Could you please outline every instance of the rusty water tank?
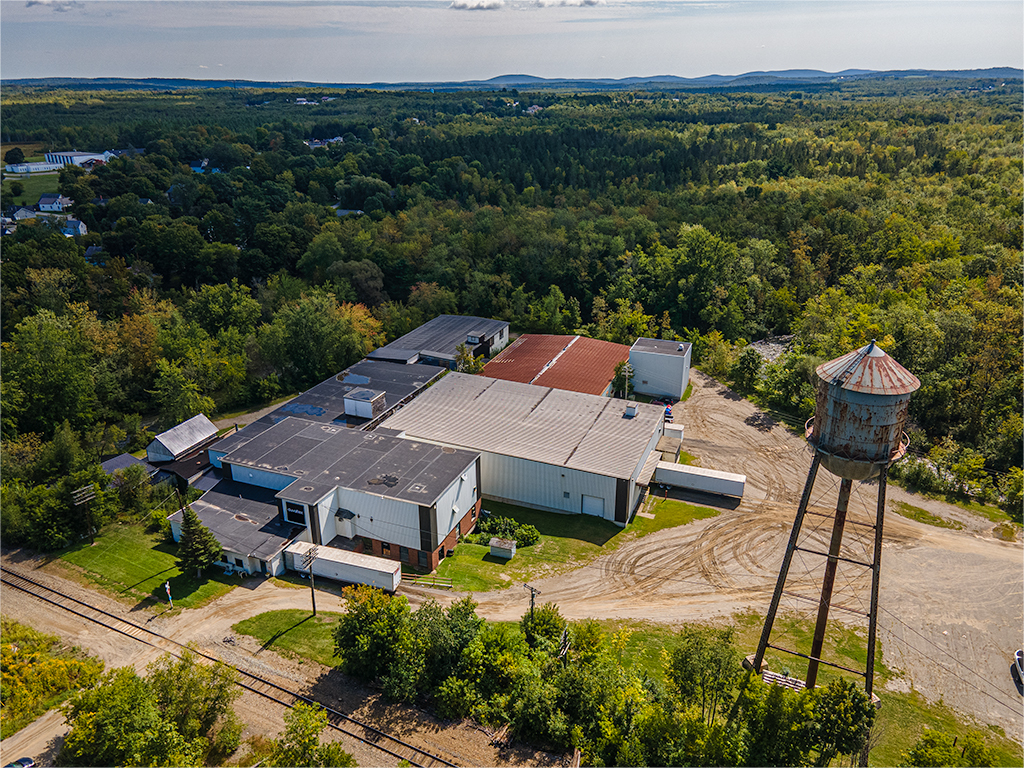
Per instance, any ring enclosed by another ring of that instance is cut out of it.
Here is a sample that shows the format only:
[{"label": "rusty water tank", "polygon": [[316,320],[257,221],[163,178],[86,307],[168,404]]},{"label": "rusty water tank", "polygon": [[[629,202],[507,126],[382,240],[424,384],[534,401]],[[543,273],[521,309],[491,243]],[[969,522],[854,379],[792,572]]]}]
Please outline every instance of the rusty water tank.
[{"label": "rusty water tank", "polygon": [[909,441],[904,431],[910,395],[920,387],[920,381],[883,351],[873,340],[870,344],[816,367],[818,380],[815,415],[807,424],[806,437],[822,455],[822,464],[834,475],[855,480],[865,480],[877,475],[882,468],[905,454]]}]

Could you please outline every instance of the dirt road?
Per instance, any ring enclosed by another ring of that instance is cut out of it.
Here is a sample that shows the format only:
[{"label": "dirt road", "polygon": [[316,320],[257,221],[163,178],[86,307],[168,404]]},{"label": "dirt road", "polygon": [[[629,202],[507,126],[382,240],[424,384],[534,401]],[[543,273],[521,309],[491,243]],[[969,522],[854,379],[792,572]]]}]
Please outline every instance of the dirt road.
[{"label": "dirt road", "polygon": [[[738,611],[766,611],[812,456],[806,442],[695,370],[693,396],[675,412],[685,429],[684,449],[700,458],[702,466],[746,474],[748,487],[742,503],[728,505],[718,516],[642,538],[571,572],[533,582],[568,617],[639,619],[672,624],[726,617]],[[878,634],[886,666],[903,673],[896,686],[912,685],[930,700],[939,700],[1019,738],[1024,726],[1020,697],[1008,673],[1012,652],[1023,644],[1022,545],[993,539],[990,523],[949,505],[916,497],[890,485],[888,501],[906,500],[937,515],[961,520],[966,529],[955,531],[920,524],[888,512],[885,525]],[[497,753],[483,734],[467,726],[442,724],[416,710],[385,706],[375,694],[318,665],[283,659],[242,637],[234,647],[222,643],[236,621],[264,611],[307,604],[308,594],[253,578],[212,605],[170,617],[154,616],[150,624],[173,638],[222,653],[227,660],[278,676],[290,686],[320,692],[344,708],[377,719],[460,757],[465,764],[546,763],[555,758],[537,753]],[[99,629],[92,629],[4,589],[3,613],[60,635],[100,656],[111,666],[128,662],[142,669],[152,656]],[[803,544],[827,548],[839,482],[822,469],[813,494]],[[870,531],[859,523],[874,523],[875,487],[855,485],[843,555],[852,559],[869,560]],[[480,614],[493,619],[518,619],[528,605],[522,589],[476,594]],[[841,566],[833,603],[866,611],[869,581],[863,568]],[[813,597],[821,587],[821,559],[797,555],[792,566],[789,591]],[[275,734],[281,727],[280,715],[262,703],[243,699],[241,709],[249,733]],[[346,745],[362,764],[381,764],[380,756],[357,744]],[[317,591],[320,610],[339,610],[338,596]],[[788,599],[782,609],[808,614],[815,606]],[[863,624],[860,615],[833,610],[832,617]],[[403,589],[414,603],[430,592]],[[709,505],[720,503],[710,497],[691,496],[689,500]],[[442,602],[459,596],[438,594]]]}]

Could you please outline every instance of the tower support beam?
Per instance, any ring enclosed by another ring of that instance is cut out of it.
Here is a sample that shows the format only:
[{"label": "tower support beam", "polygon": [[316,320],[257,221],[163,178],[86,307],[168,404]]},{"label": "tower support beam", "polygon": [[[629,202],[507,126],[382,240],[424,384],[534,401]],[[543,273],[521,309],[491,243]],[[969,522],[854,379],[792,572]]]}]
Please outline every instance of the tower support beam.
[{"label": "tower support beam", "polygon": [[843,478],[840,485],[839,496],[822,587],[806,682],[806,687],[811,690],[815,686],[835,578],[852,487],[852,479]]}]

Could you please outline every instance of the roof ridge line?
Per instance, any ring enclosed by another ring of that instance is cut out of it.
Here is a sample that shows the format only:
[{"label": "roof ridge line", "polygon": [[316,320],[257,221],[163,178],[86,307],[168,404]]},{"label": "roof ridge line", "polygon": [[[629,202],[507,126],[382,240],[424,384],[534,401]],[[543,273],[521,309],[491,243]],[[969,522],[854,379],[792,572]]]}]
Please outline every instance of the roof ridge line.
[{"label": "roof ridge line", "polygon": [[573,339],[560,351],[531,379],[529,383],[532,384],[545,373],[556,364],[558,360],[580,337],[579,335],[574,335]]}]

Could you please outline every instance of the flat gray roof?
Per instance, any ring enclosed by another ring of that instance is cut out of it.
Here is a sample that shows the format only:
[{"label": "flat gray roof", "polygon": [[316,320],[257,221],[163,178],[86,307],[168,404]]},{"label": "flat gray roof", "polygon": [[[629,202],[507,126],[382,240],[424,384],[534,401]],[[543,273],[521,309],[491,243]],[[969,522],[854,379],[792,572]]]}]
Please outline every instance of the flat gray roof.
[{"label": "flat gray roof", "polygon": [[404,432],[410,437],[551,464],[618,478],[630,478],[664,419],[664,407],[635,403],[638,413],[631,418],[626,416],[626,401],[598,396],[458,373],[450,373],[384,422],[383,426]]},{"label": "flat gray roof", "polygon": [[471,451],[457,450],[395,437],[393,433],[358,431],[335,425],[315,423],[292,416],[262,431],[255,437],[222,458],[224,462],[243,467],[250,467],[296,478],[293,483],[278,493],[277,497],[313,504],[335,488],[340,487],[429,506],[476,461],[477,454]]},{"label": "flat gray roof", "polygon": [[368,419],[345,416],[345,397],[367,389],[385,393],[385,410],[396,405],[425,386],[434,378],[448,369],[436,366],[424,365],[409,366],[391,362],[364,359],[297,396],[272,412],[238,431],[223,438],[217,447],[217,451],[227,453],[257,436],[274,424],[290,417],[298,417],[309,421],[360,426],[366,423]]},{"label": "flat gray roof", "polygon": [[637,339],[631,348],[639,351],[650,352],[680,356],[684,356],[690,351],[691,345],[689,342],[685,342],[645,338],[642,337]]},{"label": "flat gray roof", "polygon": [[[285,548],[303,526],[295,526],[284,522],[279,514],[280,507],[274,491],[230,480],[222,479],[199,499],[191,504],[199,519],[215,536],[225,549],[241,554],[268,560]],[[180,521],[182,512],[178,510],[168,518]]]},{"label": "flat gray roof", "polygon": [[393,360],[412,360],[418,353],[445,359],[454,359],[458,345],[467,343],[467,334],[476,334],[483,338],[492,336],[508,325],[507,321],[496,320],[472,316],[441,315],[434,318],[385,346],[370,353],[369,358]]}]

